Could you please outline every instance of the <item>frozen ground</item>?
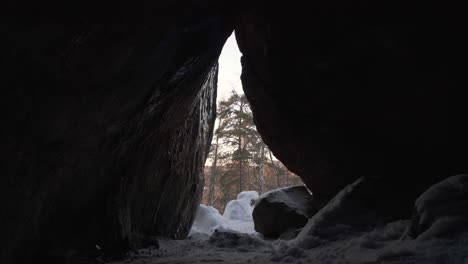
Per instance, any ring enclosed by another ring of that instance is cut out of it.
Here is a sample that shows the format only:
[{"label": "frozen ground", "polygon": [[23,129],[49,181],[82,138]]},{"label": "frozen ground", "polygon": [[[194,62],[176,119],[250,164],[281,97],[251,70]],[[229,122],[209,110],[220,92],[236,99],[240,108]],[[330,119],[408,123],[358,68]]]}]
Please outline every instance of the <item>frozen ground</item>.
[{"label": "frozen ground", "polygon": [[[280,240],[272,241],[264,240],[259,234],[254,232],[251,217],[251,200],[259,195],[254,193],[240,194],[237,200],[230,202],[223,217],[213,208],[201,206],[190,238],[185,240],[175,240],[159,239],[159,248],[143,249],[128,256],[128,258],[115,264],[129,263],[133,264],[180,263],[301,263],[312,263],[316,264],[327,263],[385,263],[394,264],[398,263],[445,264],[468,264],[468,232],[462,232],[445,239],[430,234],[439,234],[430,229],[419,229],[420,235],[415,238],[411,234],[415,224],[424,223],[441,213],[434,204],[434,201],[441,201],[440,197],[466,201],[466,189],[459,187],[466,182],[467,176],[463,178],[452,178],[429,190],[416,202],[416,209],[422,213],[421,221],[400,220],[375,228],[364,231],[358,231],[345,223],[329,225],[327,223],[334,223],[336,217],[343,207],[347,206],[346,202],[356,183],[347,187],[341,192],[326,206],[313,217],[295,240],[287,241]],[[445,226],[453,226],[455,222],[443,220],[453,218],[453,214],[458,215],[466,211],[464,202],[460,210],[446,210],[441,221],[433,221],[437,230],[446,230]]]},{"label": "frozen ground", "polygon": [[209,240],[161,240],[159,249],[144,249],[129,256],[126,260],[115,263],[148,264],[165,263],[169,264],[184,263],[302,263],[396,263],[461,264],[468,263],[468,235],[466,234],[455,240],[447,240],[435,239],[424,241],[407,240],[403,241],[398,238],[408,223],[402,222],[395,222],[383,229],[370,232],[345,236],[334,241],[321,244],[321,241],[316,241],[316,247],[305,249],[292,245],[292,242],[280,241],[265,241],[259,238],[245,234],[223,233],[214,233]]}]

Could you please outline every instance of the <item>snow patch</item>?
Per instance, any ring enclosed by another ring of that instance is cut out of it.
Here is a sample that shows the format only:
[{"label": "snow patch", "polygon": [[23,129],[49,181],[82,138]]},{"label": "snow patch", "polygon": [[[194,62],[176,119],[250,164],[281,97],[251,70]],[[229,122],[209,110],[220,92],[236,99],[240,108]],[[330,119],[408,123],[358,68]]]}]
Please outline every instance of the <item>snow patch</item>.
[{"label": "snow patch", "polygon": [[193,239],[206,239],[215,232],[229,232],[253,234],[258,234],[254,229],[253,217],[252,219],[253,204],[258,197],[258,193],[255,191],[245,191],[238,194],[237,199],[231,201],[227,204],[223,215],[220,214],[218,210],[211,206],[200,204],[196,217],[189,234],[189,237]]},{"label": "snow patch", "polygon": [[229,201],[226,206],[225,211],[223,215],[224,219],[233,220],[252,221],[252,216],[253,206],[258,197],[259,197],[258,192],[254,191],[245,191],[238,194],[236,200]]},{"label": "snow patch", "polygon": [[[193,224],[189,234],[189,236],[194,236],[195,234],[202,234],[211,235],[216,229],[221,228],[227,225],[227,221],[220,214],[217,209],[211,206],[207,206],[202,204],[200,204]],[[200,237],[200,235],[195,236]]]}]

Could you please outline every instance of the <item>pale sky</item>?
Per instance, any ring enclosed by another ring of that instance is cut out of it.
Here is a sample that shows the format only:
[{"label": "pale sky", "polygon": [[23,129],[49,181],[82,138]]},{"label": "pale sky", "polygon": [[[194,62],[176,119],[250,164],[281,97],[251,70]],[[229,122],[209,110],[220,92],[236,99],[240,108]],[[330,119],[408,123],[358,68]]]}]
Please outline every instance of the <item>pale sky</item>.
[{"label": "pale sky", "polygon": [[[230,95],[233,88],[240,94],[243,94],[242,86],[240,78],[242,68],[241,67],[240,59],[242,55],[238,48],[234,33],[227,39],[220,56],[219,61],[218,83],[217,98],[217,102],[228,98]],[[209,157],[206,161],[205,165],[210,166],[212,161]],[[216,119],[215,124],[215,129],[218,125],[218,119]],[[272,159],[277,160],[274,154]]]},{"label": "pale sky", "polygon": [[240,80],[241,70],[241,66],[240,59],[242,55],[237,45],[234,32],[226,42],[219,58],[218,92],[217,99],[218,102],[229,97],[234,85],[234,88],[238,93],[243,94],[241,81]]}]

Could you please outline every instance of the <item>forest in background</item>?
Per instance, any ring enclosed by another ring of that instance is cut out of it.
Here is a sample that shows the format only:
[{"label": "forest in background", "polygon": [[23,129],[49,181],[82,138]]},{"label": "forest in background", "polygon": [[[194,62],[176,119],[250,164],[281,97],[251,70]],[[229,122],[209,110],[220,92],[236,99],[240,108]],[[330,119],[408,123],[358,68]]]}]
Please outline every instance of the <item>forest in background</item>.
[{"label": "forest in background", "polygon": [[255,126],[250,106],[244,94],[240,94],[233,90],[229,98],[218,103],[214,135],[208,158],[204,170],[205,183],[202,202],[204,204],[213,206],[222,213],[228,201],[236,199],[237,194],[243,191],[254,190],[261,194],[270,190],[283,187],[304,184],[298,176],[291,172],[279,161],[273,155],[262,139]]}]

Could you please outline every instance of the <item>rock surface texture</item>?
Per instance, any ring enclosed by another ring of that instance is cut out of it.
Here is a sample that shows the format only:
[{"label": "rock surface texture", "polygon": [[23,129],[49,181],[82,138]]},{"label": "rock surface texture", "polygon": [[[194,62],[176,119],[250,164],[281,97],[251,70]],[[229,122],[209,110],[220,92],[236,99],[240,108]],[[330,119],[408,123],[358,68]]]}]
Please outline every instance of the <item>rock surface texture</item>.
[{"label": "rock surface texture", "polygon": [[299,229],[305,226],[309,218],[313,216],[321,207],[321,204],[315,200],[305,186],[293,186],[270,191],[260,196],[257,200],[252,214],[254,221],[256,231],[268,238],[277,238],[290,229]]},{"label": "rock surface texture", "polygon": [[188,1],[166,4],[161,1],[145,1],[137,3],[114,2],[110,4],[72,1],[66,4],[52,6],[46,1],[40,4],[32,4],[28,10],[13,7],[2,20],[1,87],[6,88],[1,97],[2,119],[2,171],[0,181],[0,199],[3,203],[0,214],[0,263],[64,262],[76,256],[95,253],[97,246],[106,253],[124,253],[127,249],[154,243],[153,236],[184,238],[188,233],[199,202],[203,184],[202,169],[211,140],[215,114],[217,59],[224,43],[233,30],[232,15],[213,1],[196,4]]},{"label": "rock surface texture", "polygon": [[258,1],[246,12],[236,30],[236,36],[242,54],[242,77],[243,87],[252,109],[257,127],[263,138],[279,160],[301,177],[316,197],[331,198],[346,185],[363,176],[384,176],[390,179],[389,186],[397,195],[395,202],[406,208],[406,216],[410,215],[413,202],[420,193],[436,182],[449,176],[467,171],[467,130],[462,126],[467,112],[462,106],[464,81],[457,62],[463,42],[457,32],[461,30],[455,6],[432,3],[421,5],[404,1],[376,1],[367,0],[356,2],[338,0],[309,2],[293,1],[286,4],[282,2]]}]

